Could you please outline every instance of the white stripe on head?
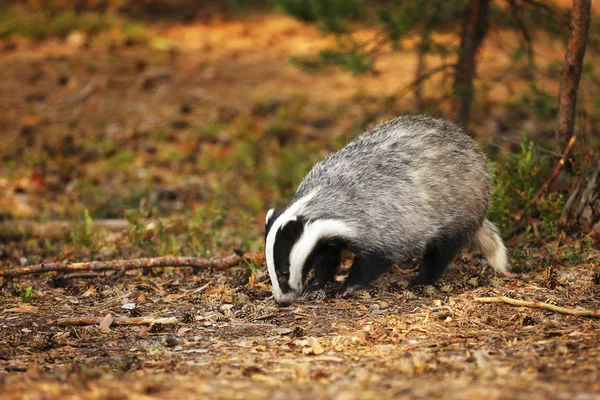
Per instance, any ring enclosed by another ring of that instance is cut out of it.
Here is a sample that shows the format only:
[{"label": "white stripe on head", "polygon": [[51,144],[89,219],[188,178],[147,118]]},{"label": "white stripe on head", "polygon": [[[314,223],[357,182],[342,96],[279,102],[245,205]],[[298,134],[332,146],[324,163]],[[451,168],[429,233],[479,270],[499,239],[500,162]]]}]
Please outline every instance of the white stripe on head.
[{"label": "white stripe on head", "polygon": [[354,230],[345,223],[339,220],[319,220],[307,223],[300,238],[293,247],[290,256],[290,271],[289,284],[291,288],[298,290],[302,290],[302,272],[308,257],[320,240],[328,238],[338,237],[346,238],[354,235]]},{"label": "white stripe on head", "polygon": [[286,302],[288,299],[284,297],[279,285],[275,269],[274,260],[274,252],[275,238],[278,231],[285,223],[292,219],[296,220],[298,212],[315,196],[315,193],[311,193],[294,203],[279,216],[273,223],[266,237],[265,249],[266,263],[271,280],[273,293],[274,297],[277,302]]},{"label": "white stripe on head", "polygon": [[272,216],[274,212],[274,210],[276,209],[272,208],[269,210],[268,211],[266,215],[266,219],[265,223],[267,223],[268,225],[269,220]]}]

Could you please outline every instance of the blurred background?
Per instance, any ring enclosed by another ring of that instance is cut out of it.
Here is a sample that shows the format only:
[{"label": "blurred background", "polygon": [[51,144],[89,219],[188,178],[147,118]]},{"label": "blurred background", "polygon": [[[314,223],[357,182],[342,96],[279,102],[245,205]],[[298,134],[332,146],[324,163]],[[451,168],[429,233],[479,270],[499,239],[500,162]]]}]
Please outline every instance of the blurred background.
[{"label": "blurred background", "polygon": [[[5,242],[0,250],[3,259],[16,262],[26,253],[30,262],[47,257],[76,259],[168,254],[205,255],[236,250],[260,250],[265,210],[286,204],[307,171],[317,161],[380,121],[405,113],[426,113],[453,119],[467,127],[494,163],[497,185],[491,218],[508,233],[560,158],[555,145],[554,132],[560,76],[569,30],[571,1],[503,0],[412,1],[326,0],[199,1],[189,0],[4,0],[0,6],[0,235],[20,238],[20,244]],[[598,3],[594,5],[577,105],[576,128],[578,140],[572,156],[584,160],[598,147],[597,121],[600,116]],[[543,198],[533,224],[526,232],[556,237],[556,220],[565,201],[559,191],[570,188],[570,179],[558,179],[556,192]],[[105,219],[122,221],[128,232],[98,233],[92,227]],[[25,221],[38,223],[42,233],[15,233],[14,226],[26,226]],[[52,221],[75,221],[56,230]]]}]

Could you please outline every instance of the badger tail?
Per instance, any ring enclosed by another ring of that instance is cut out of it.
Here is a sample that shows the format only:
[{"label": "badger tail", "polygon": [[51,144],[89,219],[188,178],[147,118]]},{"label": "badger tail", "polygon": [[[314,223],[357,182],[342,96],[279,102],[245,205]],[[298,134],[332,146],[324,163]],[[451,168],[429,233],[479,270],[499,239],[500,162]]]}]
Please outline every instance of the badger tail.
[{"label": "badger tail", "polygon": [[476,246],[483,254],[487,260],[493,267],[495,271],[504,275],[510,275],[506,249],[500,236],[497,227],[487,219],[484,219],[482,225],[475,235],[473,241]]}]

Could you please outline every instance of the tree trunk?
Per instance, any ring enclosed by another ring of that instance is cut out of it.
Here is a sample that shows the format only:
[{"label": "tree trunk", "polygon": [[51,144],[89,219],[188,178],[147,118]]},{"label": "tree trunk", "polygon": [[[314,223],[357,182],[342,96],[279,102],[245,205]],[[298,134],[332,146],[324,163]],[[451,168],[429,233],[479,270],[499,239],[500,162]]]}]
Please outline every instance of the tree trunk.
[{"label": "tree trunk", "polygon": [[[555,149],[560,152],[566,147],[569,140],[574,134],[574,119],[576,108],[577,93],[580,79],[590,21],[591,0],[573,0],[573,6],[571,18],[571,30],[568,42],[562,71],[555,134]],[[578,182],[572,191],[564,207],[561,222],[579,230],[586,231],[591,228],[600,234],[600,154],[597,154],[590,166],[579,178]]]},{"label": "tree trunk", "polygon": [[488,23],[488,10],[490,0],[472,0],[470,6],[464,19],[461,34],[461,41],[453,91],[454,100],[453,111],[456,121],[461,125],[466,128],[470,117],[471,103],[473,96],[473,87],[472,83],[476,70],[476,59],[478,51],[487,31]]},{"label": "tree trunk", "polygon": [[565,204],[561,221],[571,226],[577,227],[579,230],[586,231],[592,228],[597,234],[600,233],[600,152],[594,158],[590,166],[585,173],[582,174],[578,183],[570,195]]},{"label": "tree trunk", "polygon": [[561,80],[558,104],[558,110],[555,133],[555,149],[560,154],[566,146],[573,133],[576,104],[578,87],[581,75],[582,67],[590,21],[590,16],[591,0],[573,0],[573,6],[571,20],[571,31],[566,50],[563,68],[561,74]]}]

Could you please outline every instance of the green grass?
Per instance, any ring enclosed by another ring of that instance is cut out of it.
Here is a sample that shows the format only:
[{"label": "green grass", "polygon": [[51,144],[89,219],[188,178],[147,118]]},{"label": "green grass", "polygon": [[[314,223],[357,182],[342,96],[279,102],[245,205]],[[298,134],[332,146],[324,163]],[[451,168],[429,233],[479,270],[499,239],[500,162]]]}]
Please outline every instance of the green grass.
[{"label": "green grass", "polygon": [[140,24],[117,16],[89,12],[83,13],[76,13],[72,11],[60,11],[40,10],[34,11],[22,9],[15,7],[2,7],[0,11],[0,37],[5,38],[13,36],[20,36],[33,39],[42,39],[53,36],[60,37],[65,37],[76,30],[84,32],[92,36],[115,27],[120,28],[122,32],[123,40],[133,43],[146,43],[150,38],[149,31]]},{"label": "green grass", "polygon": [[[534,200],[535,195],[541,189],[550,173],[554,160],[534,152],[534,145],[524,134],[519,153],[510,154],[504,159],[492,165],[496,177],[492,204],[490,210],[490,219],[497,224],[502,232],[506,234],[516,222],[515,216],[522,212],[521,218],[528,218],[533,208],[539,210],[542,231],[553,239],[558,233],[557,223],[563,203],[563,198],[559,193],[545,194]],[[534,207],[529,205],[534,201]]]}]

